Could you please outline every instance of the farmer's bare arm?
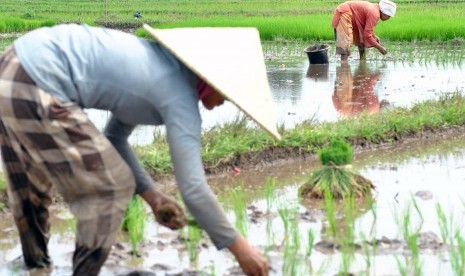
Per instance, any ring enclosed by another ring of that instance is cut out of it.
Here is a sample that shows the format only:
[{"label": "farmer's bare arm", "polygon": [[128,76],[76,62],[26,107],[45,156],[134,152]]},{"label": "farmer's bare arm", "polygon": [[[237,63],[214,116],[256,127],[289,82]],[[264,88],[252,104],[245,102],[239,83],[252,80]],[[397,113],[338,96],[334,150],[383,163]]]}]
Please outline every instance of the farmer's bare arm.
[{"label": "farmer's bare arm", "polygon": [[267,261],[261,252],[255,248],[251,246],[243,236],[239,236],[233,244],[228,247],[230,251],[236,258],[240,266],[245,274],[249,276],[268,276],[268,265]]},{"label": "farmer's bare arm", "polygon": [[381,54],[386,55],[387,51],[382,45],[379,45],[375,46]]}]

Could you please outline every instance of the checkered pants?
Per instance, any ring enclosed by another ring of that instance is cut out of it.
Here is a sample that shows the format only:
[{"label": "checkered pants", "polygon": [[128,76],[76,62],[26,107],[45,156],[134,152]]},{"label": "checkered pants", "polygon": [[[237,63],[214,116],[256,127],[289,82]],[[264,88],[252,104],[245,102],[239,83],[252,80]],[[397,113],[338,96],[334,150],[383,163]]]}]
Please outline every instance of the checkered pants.
[{"label": "checkered pants", "polygon": [[47,249],[49,234],[49,217],[48,208],[51,203],[50,191],[53,185],[62,195],[77,219],[76,247],[73,257],[73,275],[96,275],[106,259],[120,227],[123,215],[135,188],[134,178],[129,168],[115,149],[102,133],[97,130],[80,107],[72,103],[62,103],[36,86],[21,66],[15,54],[14,49],[10,48],[0,58],[0,141],[3,164],[7,180],[7,190],[11,208],[20,237],[25,262],[29,268],[50,266],[50,260]]}]

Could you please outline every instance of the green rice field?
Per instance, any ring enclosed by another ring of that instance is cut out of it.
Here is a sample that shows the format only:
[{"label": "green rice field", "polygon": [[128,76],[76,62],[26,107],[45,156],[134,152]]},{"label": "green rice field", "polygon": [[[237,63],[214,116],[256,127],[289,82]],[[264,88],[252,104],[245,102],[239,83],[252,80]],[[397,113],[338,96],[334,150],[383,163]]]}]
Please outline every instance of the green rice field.
[{"label": "green rice field", "polygon": [[[0,33],[22,32],[43,26],[66,22],[74,22],[122,28],[137,28],[143,22],[159,28],[194,26],[250,26],[258,28],[263,40],[288,39],[319,40],[330,40],[333,36],[330,23],[334,9],[341,1],[266,0],[250,1],[216,0],[193,1],[187,0],[164,0],[156,1],[136,0],[132,1],[126,0],[113,1],[109,0],[92,1],[88,0],[79,1],[75,0],[66,1],[52,0],[3,0],[0,9]],[[465,36],[465,1],[433,1],[397,0],[398,7],[396,16],[386,22],[380,22],[376,28],[377,34],[385,39],[393,41],[438,40],[448,40]],[[136,12],[141,14],[142,18],[133,18]]]}]

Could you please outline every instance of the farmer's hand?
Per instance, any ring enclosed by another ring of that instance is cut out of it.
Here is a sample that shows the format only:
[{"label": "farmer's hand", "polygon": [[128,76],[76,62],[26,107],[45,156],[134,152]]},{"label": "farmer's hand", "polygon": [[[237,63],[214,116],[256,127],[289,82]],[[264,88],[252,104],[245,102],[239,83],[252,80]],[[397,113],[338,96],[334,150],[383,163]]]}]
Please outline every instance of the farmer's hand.
[{"label": "farmer's hand", "polygon": [[268,276],[268,265],[267,261],[260,251],[255,248],[251,247],[244,237],[240,236],[229,248],[231,252],[236,258],[240,266],[244,273],[248,276]]},{"label": "farmer's hand", "polygon": [[380,42],[380,38],[379,37],[375,35],[375,39],[379,44]]},{"label": "farmer's hand", "polygon": [[140,194],[143,199],[149,204],[153,212],[158,223],[173,230],[181,228],[185,225],[187,221],[182,207],[174,200],[153,188],[147,190]]},{"label": "farmer's hand", "polygon": [[386,55],[387,51],[383,46],[380,46],[378,49],[381,54]]}]

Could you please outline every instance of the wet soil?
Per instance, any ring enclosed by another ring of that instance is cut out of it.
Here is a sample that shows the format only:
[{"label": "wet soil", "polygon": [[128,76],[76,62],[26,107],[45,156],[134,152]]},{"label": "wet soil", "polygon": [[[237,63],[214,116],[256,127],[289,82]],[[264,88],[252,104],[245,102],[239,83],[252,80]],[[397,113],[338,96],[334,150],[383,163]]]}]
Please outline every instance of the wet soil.
[{"label": "wet soil", "polygon": [[[205,264],[199,268],[194,265],[189,266],[179,257],[188,254],[185,237],[178,232],[170,232],[151,229],[151,236],[138,247],[139,254],[134,256],[129,242],[120,239],[113,249],[102,271],[102,275],[211,275],[209,270]],[[380,231],[376,237],[361,241],[357,240],[350,244],[344,244],[328,236],[323,221],[327,220],[324,212],[313,203],[300,202],[304,208],[300,208],[297,214],[297,224],[304,229],[310,225],[317,228],[321,222],[323,226],[315,243],[311,262],[318,263],[319,258],[336,258],[349,248],[359,256],[363,256],[365,249],[373,253],[372,258],[381,258],[399,256],[403,257],[411,255],[408,243],[400,237]],[[397,154],[410,145],[420,144],[426,141],[440,140],[449,137],[465,136],[464,127],[425,132],[421,134],[406,136],[392,144],[388,143],[359,147],[356,156],[369,156],[373,151],[376,156],[386,152],[382,148],[387,148]],[[282,161],[271,159],[274,155],[270,153],[269,163],[263,163],[257,167],[249,160],[251,168],[256,168],[249,172],[245,169],[241,170],[239,177],[246,183],[254,183],[250,191],[259,190],[260,183],[255,184],[253,180],[247,179],[247,174],[263,179],[263,175],[269,175],[270,170],[277,174],[284,166],[271,167],[269,164],[276,162],[286,163],[297,171],[297,167],[302,164],[303,154],[295,155],[278,155]],[[448,254],[449,246],[443,243],[436,233],[426,227],[419,233],[418,240],[419,252],[425,260],[435,255],[436,260],[440,260],[443,256]],[[271,225],[279,225],[280,215],[276,210],[268,211],[258,203],[247,204],[246,211],[250,226],[263,236],[265,232],[264,228],[271,220]],[[63,243],[66,248],[73,244],[72,231],[58,234],[60,240],[54,242],[50,247],[61,252],[61,260],[53,268],[53,275],[69,275],[72,252],[72,248],[63,251]],[[276,242],[266,247],[258,245],[259,250],[268,251],[272,275],[289,275],[282,272],[283,260],[281,256],[286,249],[284,244],[280,242],[279,236]],[[221,189],[221,185],[236,177],[231,169],[228,173],[220,171],[216,174],[209,175],[211,185],[214,190]],[[204,252],[208,255],[218,255],[217,251],[206,237],[198,245],[198,252]],[[437,199],[438,193],[427,191],[422,185],[422,190],[415,192],[416,196],[424,202],[432,202],[431,197]],[[236,263],[227,262],[225,271],[215,275],[243,275]],[[175,186],[171,178],[163,182],[162,188],[171,194],[175,194]],[[162,256],[168,256],[174,251],[174,258],[180,258],[177,265],[165,260]],[[12,235],[15,231],[13,226],[2,227],[2,235]],[[393,171],[397,170],[393,164],[381,161],[379,170],[385,165],[387,171]],[[381,206],[388,195],[384,189],[378,197],[377,201]],[[314,162],[306,162],[316,157],[310,154],[306,157],[305,168]],[[19,267],[23,260],[19,257],[7,264],[16,263]],[[9,214],[2,214],[0,220],[11,220]],[[380,190],[390,182],[377,182]],[[55,213],[63,207],[58,204],[53,204]],[[382,275],[395,275],[386,270]],[[38,274],[31,273],[30,275],[49,275],[42,272]],[[387,267],[392,269],[396,265],[391,263]],[[376,162],[368,161],[373,166],[378,166]],[[212,266],[217,267],[224,264],[220,262]],[[400,183],[403,187],[409,181]],[[226,255],[228,260],[232,259],[231,255]],[[388,217],[383,213],[383,220]],[[307,233],[302,230],[302,237]],[[147,218],[152,215],[148,211]],[[251,234],[253,238],[260,238]],[[11,236],[10,240],[17,237]],[[21,252],[16,252],[18,257]],[[393,200],[397,200],[397,194]],[[287,180],[287,184],[292,182]],[[366,207],[363,212],[367,212]]]}]

